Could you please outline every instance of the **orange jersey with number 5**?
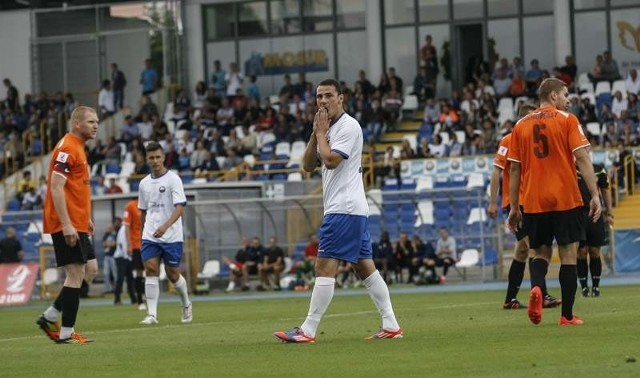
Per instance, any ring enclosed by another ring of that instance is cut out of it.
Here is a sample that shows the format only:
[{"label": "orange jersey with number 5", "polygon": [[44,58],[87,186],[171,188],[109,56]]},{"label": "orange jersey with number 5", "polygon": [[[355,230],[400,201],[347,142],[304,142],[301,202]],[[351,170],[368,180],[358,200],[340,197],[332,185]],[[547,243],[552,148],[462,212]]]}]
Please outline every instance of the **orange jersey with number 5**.
[{"label": "orange jersey with number 5", "polygon": [[553,106],[540,108],[521,119],[514,128],[508,153],[508,160],[521,163],[521,203],[525,213],[540,213],[569,210],[583,205],[580,192],[578,186],[573,152],[580,148],[586,147],[590,145],[582,131],[578,120],[573,114],[561,111]]}]

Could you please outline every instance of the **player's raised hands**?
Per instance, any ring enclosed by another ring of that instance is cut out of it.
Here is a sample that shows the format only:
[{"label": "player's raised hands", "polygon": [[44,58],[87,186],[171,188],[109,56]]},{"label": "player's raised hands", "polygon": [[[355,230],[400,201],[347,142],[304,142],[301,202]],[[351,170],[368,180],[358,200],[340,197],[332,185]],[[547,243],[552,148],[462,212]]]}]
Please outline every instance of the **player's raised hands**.
[{"label": "player's raised hands", "polygon": [[329,124],[328,111],[326,107],[320,107],[316,113],[314,120],[314,131],[316,134],[325,135],[329,128]]}]

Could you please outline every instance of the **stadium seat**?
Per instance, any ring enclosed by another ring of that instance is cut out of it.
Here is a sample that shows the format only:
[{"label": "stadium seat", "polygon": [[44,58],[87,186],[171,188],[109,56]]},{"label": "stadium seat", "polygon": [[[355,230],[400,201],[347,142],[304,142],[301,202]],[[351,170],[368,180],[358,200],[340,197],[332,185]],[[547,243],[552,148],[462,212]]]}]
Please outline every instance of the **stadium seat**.
[{"label": "stadium seat", "polygon": [[588,83],[592,83],[591,82],[588,76],[588,73],[584,72],[580,74],[579,73],[577,81],[578,83],[579,84]]},{"label": "stadium seat", "polygon": [[198,281],[197,288],[197,292],[209,292],[210,288],[211,280],[219,274],[221,269],[221,265],[219,260],[207,260],[204,265],[202,271],[197,274]]},{"label": "stadium seat", "polygon": [[293,259],[290,257],[284,257],[284,267],[283,274],[289,274],[291,270],[293,267]]},{"label": "stadium seat", "polygon": [[247,155],[245,155],[243,159],[245,163],[246,163],[251,167],[253,167],[255,163],[255,158],[253,155],[249,154]]},{"label": "stadium seat", "polygon": [[425,224],[432,225],[434,224],[434,209],[432,201],[420,201],[415,212],[415,216],[416,218],[414,226],[417,228]]},{"label": "stadium seat", "polygon": [[434,186],[433,181],[433,177],[431,176],[421,176],[417,178],[416,187],[416,192],[418,193],[424,191],[430,191]]},{"label": "stadium seat", "polygon": [[6,209],[8,211],[19,211],[21,208],[20,202],[17,199],[13,198],[7,202]]},{"label": "stadium seat", "polygon": [[278,159],[284,158],[288,159],[290,155],[291,150],[291,146],[289,142],[280,142],[276,144],[275,151],[275,155],[276,155]]},{"label": "stadium seat", "polygon": [[462,253],[459,261],[455,265],[456,270],[461,268],[463,269],[462,276],[463,280],[466,280],[466,268],[471,267],[477,264],[479,260],[479,253],[477,249],[465,249]]},{"label": "stadium seat", "polygon": [[594,95],[597,97],[602,94],[605,93],[611,93],[611,84],[607,81],[601,81],[597,83],[595,88]]},{"label": "stadium seat", "polygon": [[292,172],[288,174],[287,181],[292,182],[297,182],[302,181],[302,174],[299,172]]},{"label": "stadium seat", "polygon": [[578,87],[578,90],[581,95],[581,96],[585,94],[593,94],[594,92],[594,87],[592,83],[591,82],[588,82],[584,83],[580,83]]},{"label": "stadium seat", "polygon": [[508,111],[512,113],[513,114],[514,105],[513,100],[512,98],[508,97],[504,97],[500,99],[498,106],[498,110],[499,112],[504,111]]},{"label": "stadium seat", "polygon": [[484,177],[482,173],[474,172],[469,174],[467,185],[467,189],[476,188],[483,188],[485,184],[484,181]]},{"label": "stadium seat", "polygon": [[620,91],[623,97],[623,98],[627,98],[627,92],[624,80],[617,80],[613,82],[611,90],[611,93],[614,94],[618,91]]},{"label": "stadium seat", "polygon": [[587,131],[591,134],[595,136],[600,136],[601,134],[601,127],[599,123],[597,122],[590,122],[586,124]]},{"label": "stadium seat", "polygon": [[413,95],[409,95],[404,98],[404,99],[401,110],[406,111],[414,111],[418,109],[419,105],[419,104],[417,96]]},{"label": "stadium seat", "polygon": [[412,85],[405,85],[404,90],[404,97],[406,97],[410,95],[414,94],[414,86]]},{"label": "stadium seat", "polygon": [[276,138],[274,134],[270,132],[264,132],[259,134],[258,143],[258,147],[261,148],[266,145],[268,145],[273,144],[276,140]]},{"label": "stadium seat", "polygon": [[583,101],[586,97],[587,98],[590,100],[590,104],[595,106],[596,102],[596,100],[595,95],[592,92],[588,93],[584,93],[580,96]]},{"label": "stadium seat", "polygon": [[116,163],[110,163],[106,165],[106,174],[119,174],[121,170],[121,168],[120,164]]},{"label": "stadium seat", "polygon": [[464,131],[458,130],[456,132],[455,130],[456,137],[458,142],[462,144],[464,143],[466,139],[466,135]]},{"label": "stadium seat", "polygon": [[469,216],[467,221],[467,225],[470,225],[476,222],[482,222],[486,221],[487,217],[486,214],[486,210],[483,208],[474,208],[470,210]]}]

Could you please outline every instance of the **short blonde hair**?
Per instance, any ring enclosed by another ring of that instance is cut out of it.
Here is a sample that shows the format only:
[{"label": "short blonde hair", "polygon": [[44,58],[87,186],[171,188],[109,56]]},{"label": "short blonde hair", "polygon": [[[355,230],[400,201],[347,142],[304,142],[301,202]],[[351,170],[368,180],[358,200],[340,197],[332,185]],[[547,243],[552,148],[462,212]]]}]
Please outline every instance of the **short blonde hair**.
[{"label": "short blonde hair", "polygon": [[86,106],[77,106],[72,112],[70,118],[70,119],[72,126],[75,122],[79,122],[83,121],[86,116],[87,113],[92,113],[97,114],[97,112],[92,107]]},{"label": "short blonde hair", "polygon": [[566,83],[559,79],[555,78],[548,78],[543,80],[539,88],[539,96],[541,101],[549,100],[551,93],[556,92],[560,92],[565,86],[566,88]]}]

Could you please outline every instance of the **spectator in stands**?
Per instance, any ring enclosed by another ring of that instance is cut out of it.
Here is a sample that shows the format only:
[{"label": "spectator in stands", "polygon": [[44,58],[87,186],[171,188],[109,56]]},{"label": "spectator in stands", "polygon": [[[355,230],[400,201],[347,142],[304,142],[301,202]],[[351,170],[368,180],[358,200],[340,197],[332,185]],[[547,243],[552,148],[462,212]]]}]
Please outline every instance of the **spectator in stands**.
[{"label": "spectator in stands", "polygon": [[606,124],[615,120],[615,117],[613,113],[612,113],[608,104],[603,104],[600,110],[598,118],[599,123],[602,125]]},{"label": "spectator in stands", "polygon": [[602,73],[602,77],[604,80],[613,81],[621,79],[621,77],[618,66],[617,61],[612,58],[610,51],[605,51],[603,54],[603,60],[601,65]]},{"label": "spectator in stands", "polygon": [[595,110],[595,106],[594,105],[590,103],[590,99],[588,97],[584,97],[583,99],[582,97],[582,108],[583,110],[582,115],[580,119],[581,123],[584,124],[591,122],[595,122],[599,119],[596,116]]},{"label": "spectator in stands", "polygon": [[449,235],[449,230],[445,227],[441,227],[439,231],[440,238],[438,240],[436,246],[437,266],[443,267],[443,274],[440,281],[444,282],[450,266],[454,265],[457,261],[457,252],[456,241],[453,237]]},{"label": "spectator in stands", "polygon": [[381,96],[387,93],[390,89],[390,83],[388,75],[386,72],[383,72],[379,81],[379,83],[377,87],[377,91],[379,92]]},{"label": "spectator in stands", "polygon": [[120,229],[122,220],[116,216],[110,224],[108,224],[102,239],[103,254],[103,280],[104,282],[103,295],[113,293],[113,288],[117,279],[117,269],[114,255],[117,245],[116,239],[118,230]]},{"label": "spectator in stands", "polygon": [[66,93],[65,98],[64,111],[65,119],[70,119],[70,116],[73,111],[78,104],[75,100],[72,94],[73,93]]},{"label": "spectator in stands", "polygon": [[[396,74],[396,71],[394,67],[389,67],[388,72],[388,77],[389,83],[391,87],[390,89],[395,89],[402,97],[404,87],[402,78]],[[395,88],[393,88],[393,82],[395,79]]]},{"label": "spectator in stands", "polygon": [[307,87],[312,86],[312,84],[306,80],[306,76],[304,72],[298,72],[298,79],[296,84],[294,85],[293,92],[294,95],[298,95],[298,97],[303,98]]},{"label": "spectator in stands", "polygon": [[192,104],[194,109],[201,109],[203,106],[207,96],[207,89],[206,85],[204,81],[198,81],[195,87],[194,92],[192,97],[193,99]]},{"label": "spectator in stands", "polygon": [[420,139],[420,143],[416,156],[421,159],[431,158],[435,158],[434,157],[429,147],[429,139],[425,138]]},{"label": "spectator in stands", "polygon": [[216,120],[219,128],[222,134],[223,135],[227,136],[232,126],[233,118],[234,111],[229,98],[222,98],[222,105],[217,111],[216,116]]},{"label": "spectator in stands", "polygon": [[640,79],[638,76],[637,71],[635,68],[631,68],[628,73],[628,77],[625,81],[625,88],[628,94],[633,94],[637,95],[640,94]]},{"label": "spectator in stands", "polygon": [[206,148],[203,140],[197,140],[195,149],[190,156],[190,166],[192,170],[194,170],[202,165],[205,161],[209,152]]},{"label": "spectator in stands", "polygon": [[570,83],[566,83],[569,84],[573,84],[576,78],[577,72],[577,66],[575,63],[573,56],[569,55],[568,54],[565,58],[565,65],[560,67],[559,69],[561,73],[566,74],[571,79]]},{"label": "spectator in stands", "polygon": [[337,287],[346,289],[350,287],[354,280],[353,275],[353,264],[349,262],[345,261],[340,261],[339,263],[338,270],[336,276],[336,285]]},{"label": "spectator in stands", "polygon": [[366,72],[363,70],[359,70],[358,75],[358,81],[355,83],[358,83],[362,90],[363,94],[365,94],[366,98],[370,98],[370,96],[372,96],[376,89],[372,84],[367,78],[366,76]]},{"label": "spectator in stands", "polygon": [[628,96],[628,106],[627,111],[629,115],[629,116],[632,120],[637,121],[639,120],[638,115],[639,112],[640,114],[640,102],[638,102],[638,95],[634,93],[629,93]]},{"label": "spectator in stands", "polygon": [[455,129],[459,126],[460,118],[458,114],[455,110],[451,108],[447,105],[446,105],[441,108],[441,112],[438,118],[438,120],[441,124],[443,128],[447,130],[451,129]]},{"label": "spectator in stands", "polygon": [[114,109],[122,109],[124,105],[124,90],[127,83],[126,78],[124,74],[118,67],[117,63],[111,63],[111,77],[114,101]]},{"label": "spectator in stands", "polygon": [[10,226],[6,228],[5,233],[5,237],[0,240],[0,264],[18,263],[21,262],[24,257],[24,252],[20,242],[16,237],[16,229]]},{"label": "spectator in stands", "polygon": [[394,265],[394,247],[390,239],[388,231],[383,231],[380,238],[379,242],[372,246],[373,248],[373,252],[374,262],[377,269],[382,271],[382,275],[385,282],[389,284],[391,283],[391,278],[389,275],[389,269],[395,269]]},{"label": "spectator in stands", "polygon": [[219,60],[215,60],[213,64],[214,66],[213,72],[211,73],[209,87],[210,88],[214,89],[215,96],[223,96],[226,92],[226,72],[221,67],[221,63]]},{"label": "spectator in stands", "polygon": [[495,92],[496,98],[501,98],[509,95],[512,83],[512,79],[507,76],[507,72],[503,69],[499,68],[496,73],[496,77],[494,80],[493,85]]},{"label": "spectator in stands", "polygon": [[530,69],[526,72],[525,77],[527,84],[528,92],[531,97],[535,97],[537,89],[542,79],[543,73],[542,69],[540,69],[538,59],[533,59],[530,64]]},{"label": "spectator in stands", "polygon": [[383,163],[383,171],[385,174],[385,178],[394,178],[398,179],[400,175],[400,163],[394,156],[394,149],[392,146],[388,146],[385,152]]},{"label": "spectator in stands", "polygon": [[436,158],[439,158],[448,156],[448,150],[446,144],[444,144],[442,138],[439,133],[433,135],[432,141],[429,145],[429,150],[432,156]]},{"label": "spectator in stands", "polygon": [[244,265],[250,258],[250,249],[249,240],[243,237],[240,249],[236,253],[234,260],[229,259],[225,256],[222,257],[223,262],[229,266],[231,272],[228,285],[225,291],[226,293],[232,292],[235,288],[236,282],[238,279],[242,279],[242,290],[247,291],[250,289],[248,285],[248,275],[243,274],[245,273]]},{"label": "spectator in stands", "polygon": [[559,79],[564,82],[572,92],[574,87],[573,82],[573,77],[569,76],[571,75],[567,73],[563,71],[562,71],[560,67],[554,67],[553,70],[553,77]]},{"label": "spectator in stands", "polygon": [[[140,137],[143,142],[150,140],[153,135],[153,123],[150,116],[146,113],[143,113],[137,122],[137,127]],[[125,119],[126,122],[126,116]]]},{"label": "spectator in stands", "polygon": [[157,115],[161,114],[159,113],[157,105],[154,103],[149,95],[143,95],[142,98],[142,104],[139,113],[140,118],[144,112],[145,113],[150,116]]},{"label": "spectator in stands", "polygon": [[226,158],[222,166],[223,171],[224,170],[229,170],[236,167],[237,166],[243,162],[243,159],[236,154],[235,150],[231,149],[226,149]]},{"label": "spectator in stands", "polygon": [[426,66],[421,66],[420,69],[413,82],[414,91],[413,94],[415,94],[420,102],[421,102],[428,98],[433,98],[434,96],[432,84],[428,79],[427,68]]},{"label": "spectator in stands", "polygon": [[37,194],[39,198],[40,203],[44,205],[45,197],[46,199],[47,181],[45,175],[41,175],[39,179],[39,182],[37,190]]},{"label": "spectator in stands", "polygon": [[228,149],[234,150],[234,151],[237,155],[241,147],[241,141],[237,134],[237,132],[235,129],[231,129],[229,133],[229,136],[225,143],[225,147]]},{"label": "spectator in stands", "polygon": [[137,186],[143,177],[150,173],[150,168],[147,163],[144,155],[140,154],[134,158],[134,169],[131,175],[128,180],[130,184],[137,188]]},{"label": "spectator in stands", "polygon": [[622,111],[626,111],[628,108],[628,102],[626,98],[623,98],[622,94],[620,91],[616,91],[613,98],[611,107],[611,111],[616,118],[620,118],[621,116]]},{"label": "spectator in stands", "polygon": [[378,141],[380,140],[381,133],[385,115],[380,103],[380,99],[374,98],[371,102],[370,107],[364,109],[363,123],[361,123],[365,128],[367,130],[371,140]]},{"label": "spectator in stands", "polygon": [[145,67],[141,73],[140,80],[139,82],[142,86],[142,93],[143,97],[148,96],[154,94],[159,86],[159,78],[156,69],[152,67],[151,59],[146,59],[144,65]]},{"label": "spectator in stands", "polygon": [[36,188],[35,186],[29,188],[28,192],[23,193],[21,205],[21,209],[26,211],[35,210],[39,208],[41,204],[41,199],[37,192]]},{"label": "spectator in stands", "polygon": [[224,142],[222,138],[221,133],[216,129],[209,129],[206,137],[209,146],[209,150],[217,156],[225,156],[225,149]]},{"label": "spectator in stands", "polygon": [[516,73],[520,73],[524,78],[525,73],[525,69],[521,58],[517,56],[513,58],[512,63],[510,68],[513,75],[515,78]]},{"label": "spectator in stands", "polygon": [[309,234],[309,242],[305,248],[303,255],[303,259],[295,262],[296,279],[297,285],[304,285],[304,278],[310,275],[313,276],[314,272],[315,264],[317,257],[319,246],[319,241],[318,236],[314,233]]},{"label": "spectator in stands", "polygon": [[131,115],[127,115],[124,120],[124,124],[121,130],[121,137],[120,142],[126,143],[129,148],[132,140],[137,137],[140,133],[138,126]]},{"label": "spectator in stands", "polygon": [[236,95],[237,89],[242,88],[244,78],[243,74],[239,71],[238,64],[234,62],[229,64],[229,72],[225,75],[226,95],[230,102],[231,102]]},{"label": "spectator in stands", "polygon": [[175,129],[178,129],[178,125],[180,121],[188,120],[192,109],[190,100],[187,94],[186,90],[180,90],[178,95],[174,101],[173,111],[174,113],[172,118],[176,125]]},{"label": "spectator in stands", "polygon": [[615,147],[619,139],[619,134],[616,129],[614,122],[611,121],[606,124],[606,128],[602,135],[601,139],[602,139],[601,145],[606,148],[611,148]]},{"label": "spectator in stands", "polygon": [[440,107],[439,103],[432,98],[427,98],[423,112],[424,113],[423,120],[423,124],[433,124],[437,123],[440,115]]},{"label": "spectator in stands", "polygon": [[111,84],[110,80],[106,79],[102,83],[102,87],[99,93],[98,102],[101,118],[106,118],[111,116],[115,113],[114,98],[114,94],[111,88]]},{"label": "spectator in stands", "polygon": [[31,188],[36,188],[37,184],[32,178],[32,174],[30,170],[24,170],[22,175],[22,179],[18,182],[18,193],[21,194],[27,193]]},{"label": "spectator in stands", "polygon": [[[410,267],[410,265],[415,253],[413,246],[406,233],[401,231],[398,242],[397,240],[394,246],[395,280],[398,283],[404,283],[403,274],[403,270]],[[413,276],[410,271],[407,283],[413,283]]]},{"label": "spectator in stands", "polygon": [[214,172],[220,171],[220,167],[216,158],[215,154],[209,151],[206,151],[204,161],[199,165],[195,167],[195,171],[196,177],[202,177],[207,178],[208,181],[213,181],[218,177]]},{"label": "spectator in stands", "polygon": [[291,81],[291,78],[289,74],[285,74],[284,77],[284,85],[280,88],[279,95],[280,98],[284,97],[288,98],[292,98],[295,91],[294,86]]},{"label": "spectator in stands", "polygon": [[273,280],[274,284],[273,288],[277,291],[281,290],[280,283],[280,276],[283,271],[285,266],[284,259],[284,252],[282,248],[278,246],[276,237],[273,236],[269,238],[268,245],[266,249],[262,260],[258,267],[261,283],[257,288],[258,291],[263,291],[271,288],[271,284],[269,279],[269,275],[273,275]]},{"label": "spectator in stands", "polygon": [[7,109],[13,112],[20,112],[19,93],[16,87],[12,83],[10,79],[6,78],[3,81],[3,83],[7,89],[6,96],[5,100]]},{"label": "spectator in stands", "polygon": [[451,157],[458,157],[462,155],[463,146],[462,145],[458,140],[457,134],[454,132],[450,132],[449,135],[450,140],[448,150],[448,156]]},{"label": "spectator in stands", "polygon": [[583,118],[582,117],[582,114],[584,110],[579,100],[580,100],[578,96],[574,96],[570,98],[570,102],[568,107],[568,111],[573,114],[579,119]]},{"label": "spectator in stands", "polygon": [[257,75],[253,74],[249,76],[249,84],[247,88],[247,97],[249,101],[254,100],[258,102],[258,104],[261,100],[261,97],[259,88],[256,83],[257,81]]},{"label": "spectator in stands", "polygon": [[620,138],[623,142],[625,146],[638,146],[638,135],[633,125],[633,121],[631,119],[627,118],[624,122],[621,133],[620,134]]},{"label": "spectator in stands", "polygon": [[92,195],[99,196],[101,196],[105,194],[107,189],[105,185],[104,184],[104,177],[99,175],[95,176],[92,180]]},{"label": "spectator in stands", "polygon": [[258,264],[262,262],[265,254],[265,250],[261,243],[260,237],[252,237],[249,247],[246,251],[246,257],[242,268],[243,286],[242,290],[244,291],[249,290],[248,281],[248,276],[254,274],[258,274]]},{"label": "spectator in stands", "polygon": [[159,116],[158,114],[152,114],[151,117],[153,132],[151,139],[154,140],[163,140],[167,134],[169,134],[167,125]]},{"label": "spectator in stands", "polygon": [[259,153],[257,145],[257,136],[255,132],[250,131],[249,127],[246,124],[242,126],[243,136],[240,140],[238,147],[238,155],[243,157],[247,155],[256,155]]},{"label": "spectator in stands", "polygon": [[107,174],[106,177],[108,181],[108,185],[105,194],[118,194],[123,193],[123,189],[116,183],[117,175],[113,174]]},{"label": "spectator in stands", "polygon": [[521,72],[517,71],[514,74],[509,91],[509,95],[514,98],[525,95],[526,87],[526,82]]},{"label": "spectator in stands", "polygon": [[403,139],[401,147],[401,155],[404,151],[404,155],[405,155],[407,159],[412,159],[416,158],[416,154],[412,147],[410,143],[407,139]]},{"label": "spectator in stands", "polygon": [[177,168],[179,172],[188,171],[190,168],[190,155],[186,148],[181,148],[178,155],[177,162]]}]

